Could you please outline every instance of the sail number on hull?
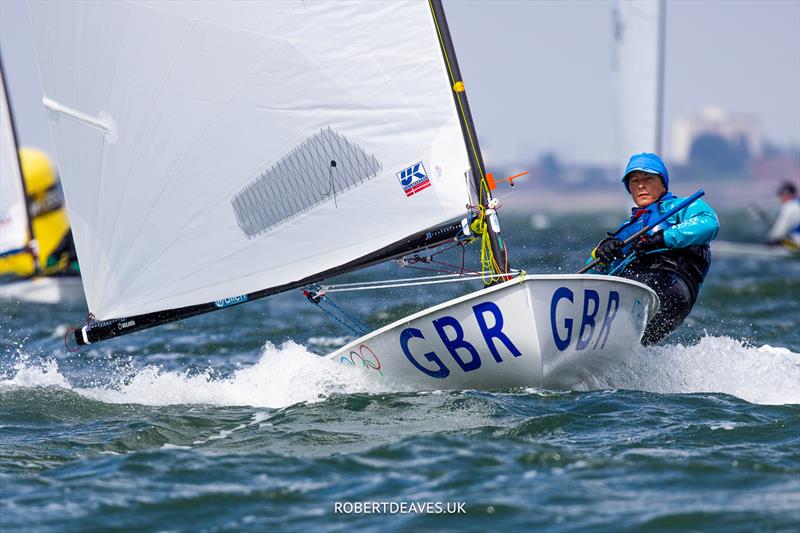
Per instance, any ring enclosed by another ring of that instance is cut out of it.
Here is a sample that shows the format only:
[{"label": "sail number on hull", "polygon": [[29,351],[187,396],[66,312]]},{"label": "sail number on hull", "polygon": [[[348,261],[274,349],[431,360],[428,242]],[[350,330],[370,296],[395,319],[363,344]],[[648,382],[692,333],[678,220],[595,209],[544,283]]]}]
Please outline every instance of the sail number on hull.
[{"label": "sail number on hull", "polygon": [[[591,340],[595,341],[591,346],[591,350],[604,348],[610,333],[612,324],[620,307],[620,297],[618,292],[613,290],[608,292],[607,303],[600,328],[595,338],[596,327],[599,322],[598,315],[601,307],[599,294],[596,290],[587,288],[583,292],[583,302],[579,328],[574,348],[577,351],[581,351],[590,346]],[[551,300],[550,313],[551,330],[556,347],[559,351],[565,351],[572,342],[575,319],[571,317],[566,317],[559,323],[557,316],[560,305],[564,306],[568,302],[575,303],[575,293],[567,287],[560,287],[554,292]]]},{"label": "sail number on hull", "polygon": [[[430,350],[420,355],[420,346],[430,347],[430,341],[419,328],[407,327],[401,331],[399,338],[400,346],[405,356],[414,368],[432,378],[443,379],[449,376],[452,370],[471,372],[481,368],[483,361],[478,351],[485,345],[495,362],[500,364],[504,360],[497,347],[502,347],[515,358],[520,357],[522,353],[507,332],[503,330],[504,318],[500,307],[492,301],[486,301],[472,307],[472,315],[482,336],[482,342],[466,338],[465,328],[458,319],[447,315],[434,319],[431,323],[444,349],[456,364],[449,366],[436,350]],[[582,300],[569,287],[559,287],[554,291],[550,301],[550,328],[554,344],[559,351],[564,352],[572,345],[574,351],[603,349],[607,342],[620,306],[620,294],[611,289],[602,300],[598,291],[590,288],[583,289]],[[600,305],[604,299],[607,305]]]},{"label": "sail number on hull", "polygon": [[[443,316],[432,321],[433,326],[445,347],[462,371],[467,372],[479,369],[482,363],[477,349],[474,344],[465,339],[464,329],[458,320],[450,316]],[[504,322],[502,313],[499,307],[493,302],[483,302],[472,307],[474,316],[485,343],[497,363],[501,363],[503,360],[497,348],[496,341],[503,345],[515,358],[523,355],[506,333],[502,331]],[[429,368],[420,363],[419,359],[412,353],[409,346],[411,339],[425,339],[422,331],[416,328],[410,327],[404,329],[400,335],[400,344],[404,354],[414,367],[423,373],[434,378],[442,379],[450,375],[450,370],[435,351],[427,352],[422,356],[436,367]],[[469,359],[465,360],[459,350],[468,353]],[[492,316],[493,325],[489,326],[487,317]]]}]

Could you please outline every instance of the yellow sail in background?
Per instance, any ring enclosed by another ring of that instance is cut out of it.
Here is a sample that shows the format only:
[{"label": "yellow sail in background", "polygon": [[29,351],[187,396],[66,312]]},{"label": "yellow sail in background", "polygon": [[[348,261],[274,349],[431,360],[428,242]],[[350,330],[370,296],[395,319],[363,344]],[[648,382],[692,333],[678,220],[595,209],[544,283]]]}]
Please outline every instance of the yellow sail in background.
[{"label": "yellow sail in background", "polygon": [[[38,243],[40,263],[44,269],[49,257],[69,231],[69,224],[60,188],[55,170],[47,155],[39,149],[24,147],[19,150],[21,167],[32,218],[33,237]],[[32,276],[35,272],[33,256],[29,253],[23,252],[6,257],[0,258],[0,276],[12,275],[25,277]],[[61,265],[56,257],[56,263],[47,269],[46,273],[67,269],[69,265]]]}]

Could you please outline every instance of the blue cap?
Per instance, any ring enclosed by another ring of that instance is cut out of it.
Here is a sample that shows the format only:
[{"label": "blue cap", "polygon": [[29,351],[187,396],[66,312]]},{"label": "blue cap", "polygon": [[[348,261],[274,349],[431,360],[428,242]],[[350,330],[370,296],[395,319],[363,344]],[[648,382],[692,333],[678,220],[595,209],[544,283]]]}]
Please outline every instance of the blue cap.
[{"label": "blue cap", "polygon": [[625,173],[621,180],[630,194],[630,189],[628,183],[629,174],[635,171],[642,171],[647,173],[659,175],[662,179],[665,189],[669,190],[669,177],[667,169],[660,157],[653,153],[640,153],[632,156],[626,168]]}]

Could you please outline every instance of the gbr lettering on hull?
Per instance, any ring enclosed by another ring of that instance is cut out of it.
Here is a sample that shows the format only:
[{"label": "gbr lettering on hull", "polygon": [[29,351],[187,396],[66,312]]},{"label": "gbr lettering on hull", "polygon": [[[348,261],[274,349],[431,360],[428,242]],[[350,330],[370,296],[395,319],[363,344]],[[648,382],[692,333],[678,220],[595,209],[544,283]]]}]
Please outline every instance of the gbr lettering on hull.
[{"label": "gbr lettering on hull", "polygon": [[[460,322],[452,316],[446,315],[431,321],[444,349],[448,352],[450,357],[463,372],[471,372],[480,368],[483,362],[476,345],[465,338],[465,332]],[[523,355],[506,333],[502,331],[504,323],[502,312],[495,303],[488,301],[472,306],[473,315],[487,348],[496,363],[504,362],[497,347],[501,343],[515,358]],[[451,369],[436,351],[428,351],[420,356],[414,354],[414,344],[430,346],[430,342],[419,328],[408,327],[401,332],[399,340],[401,348],[409,362],[419,371],[433,378],[443,379],[450,375]],[[428,362],[423,364],[422,359]]]},{"label": "gbr lettering on hull", "polygon": [[[582,311],[580,317],[580,325],[576,335],[574,349],[579,352],[588,348],[594,350],[604,348],[620,305],[620,297],[618,292],[613,290],[608,291],[605,309],[602,320],[597,319],[601,308],[601,298],[599,292],[590,288],[585,288],[582,295]],[[575,293],[567,287],[559,287],[552,295],[550,309],[550,316],[552,335],[556,348],[560,351],[564,351],[572,344],[573,338],[575,321],[574,312],[578,307],[574,305],[570,306],[567,302],[575,303]],[[558,315],[560,309],[566,310],[563,320],[558,321]],[[601,324],[598,331],[597,324]]]}]

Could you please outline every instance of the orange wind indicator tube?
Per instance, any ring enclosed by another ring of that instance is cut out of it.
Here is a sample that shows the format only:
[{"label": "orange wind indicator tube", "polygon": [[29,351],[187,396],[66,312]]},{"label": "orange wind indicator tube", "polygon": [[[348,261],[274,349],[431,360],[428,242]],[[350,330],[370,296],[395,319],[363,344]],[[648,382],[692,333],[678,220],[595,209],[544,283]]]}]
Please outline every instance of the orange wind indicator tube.
[{"label": "orange wind indicator tube", "polygon": [[487,184],[490,190],[493,190],[497,188],[497,184],[507,181],[513,188],[514,184],[513,180],[522,176],[529,174],[528,170],[518,174],[513,175],[501,180],[495,180],[492,173],[487,173],[486,176]]}]

